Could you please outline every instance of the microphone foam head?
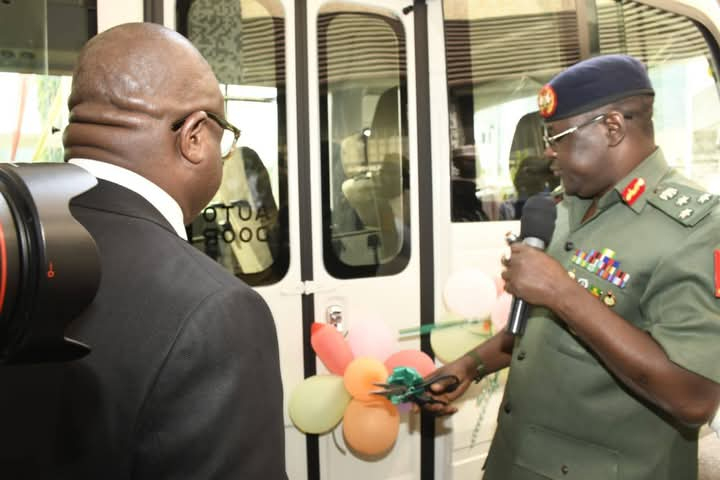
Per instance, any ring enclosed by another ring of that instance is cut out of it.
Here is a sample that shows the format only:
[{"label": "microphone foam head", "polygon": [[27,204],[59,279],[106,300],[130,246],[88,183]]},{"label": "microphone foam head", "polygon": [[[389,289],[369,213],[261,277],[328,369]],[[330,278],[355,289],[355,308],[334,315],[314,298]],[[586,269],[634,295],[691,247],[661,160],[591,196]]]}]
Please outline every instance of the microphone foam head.
[{"label": "microphone foam head", "polygon": [[549,196],[541,194],[537,194],[530,197],[526,202],[523,208],[521,220],[521,238],[527,238],[532,237],[540,239],[547,245],[549,244],[554,231],[556,218],[557,214],[555,204]]}]

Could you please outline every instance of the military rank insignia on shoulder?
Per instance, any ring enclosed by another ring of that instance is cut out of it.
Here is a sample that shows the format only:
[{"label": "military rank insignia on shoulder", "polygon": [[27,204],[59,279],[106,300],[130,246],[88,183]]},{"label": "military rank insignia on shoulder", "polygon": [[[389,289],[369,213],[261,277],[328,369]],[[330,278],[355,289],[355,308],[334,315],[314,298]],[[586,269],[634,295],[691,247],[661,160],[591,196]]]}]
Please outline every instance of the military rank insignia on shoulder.
[{"label": "military rank insignia on shoulder", "polygon": [[690,186],[669,182],[665,182],[658,185],[653,194],[649,197],[648,202],[653,205],[661,211],[683,225],[691,227],[698,223],[713,210],[720,200],[720,195],[716,195],[689,187]]}]

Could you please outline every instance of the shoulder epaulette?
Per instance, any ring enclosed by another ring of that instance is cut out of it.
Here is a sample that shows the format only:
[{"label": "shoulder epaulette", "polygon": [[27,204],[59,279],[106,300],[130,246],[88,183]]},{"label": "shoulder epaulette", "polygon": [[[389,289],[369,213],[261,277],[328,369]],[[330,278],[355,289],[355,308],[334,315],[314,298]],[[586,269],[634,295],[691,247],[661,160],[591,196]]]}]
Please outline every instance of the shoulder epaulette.
[{"label": "shoulder epaulette", "polygon": [[683,225],[691,227],[697,224],[710,213],[720,200],[720,196],[699,190],[683,184],[668,182],[664,182],[659,184],[653,193],[648,197],[648,202],[664,213]]}]

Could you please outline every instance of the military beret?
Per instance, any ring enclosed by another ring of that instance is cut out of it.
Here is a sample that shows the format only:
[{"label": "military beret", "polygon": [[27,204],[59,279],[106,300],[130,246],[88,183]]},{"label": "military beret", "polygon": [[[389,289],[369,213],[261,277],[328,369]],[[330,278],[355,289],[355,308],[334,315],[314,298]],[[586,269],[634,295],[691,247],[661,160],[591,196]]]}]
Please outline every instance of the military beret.
[{"label": "military beret", "polygon": [[557,75],[541,89],[538,95],[539,113],[548,121],[554,121],[577,115],[630,96],[641,95],[655,95],[645,66],[638,60],[627,55],[613,54],[594,57],[575,64]]}]

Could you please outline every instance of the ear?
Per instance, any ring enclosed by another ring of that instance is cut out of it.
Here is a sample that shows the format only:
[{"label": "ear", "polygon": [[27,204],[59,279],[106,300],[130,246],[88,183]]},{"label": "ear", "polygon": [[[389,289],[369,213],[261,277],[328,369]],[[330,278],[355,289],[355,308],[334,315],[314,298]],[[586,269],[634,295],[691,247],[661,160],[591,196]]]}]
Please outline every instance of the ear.
[{"label": "ear", "polygon": [[194,164],[199,164],[207,157],[205,149],[208,148],[211,133],[208,128],[208,122],[209,118],[205,112],[201,111],[197,111],[189,115],[178,132],[178,147],[182,156],[190,162]]},{"label": "ear", "polygon": [[607,128],[609,142],[610,146],[616,146],[622,142],[627,132],[627,127],[625,119],[622,113],[617,111],[612,111],[607,114],[605,121],[605,124]]}]

